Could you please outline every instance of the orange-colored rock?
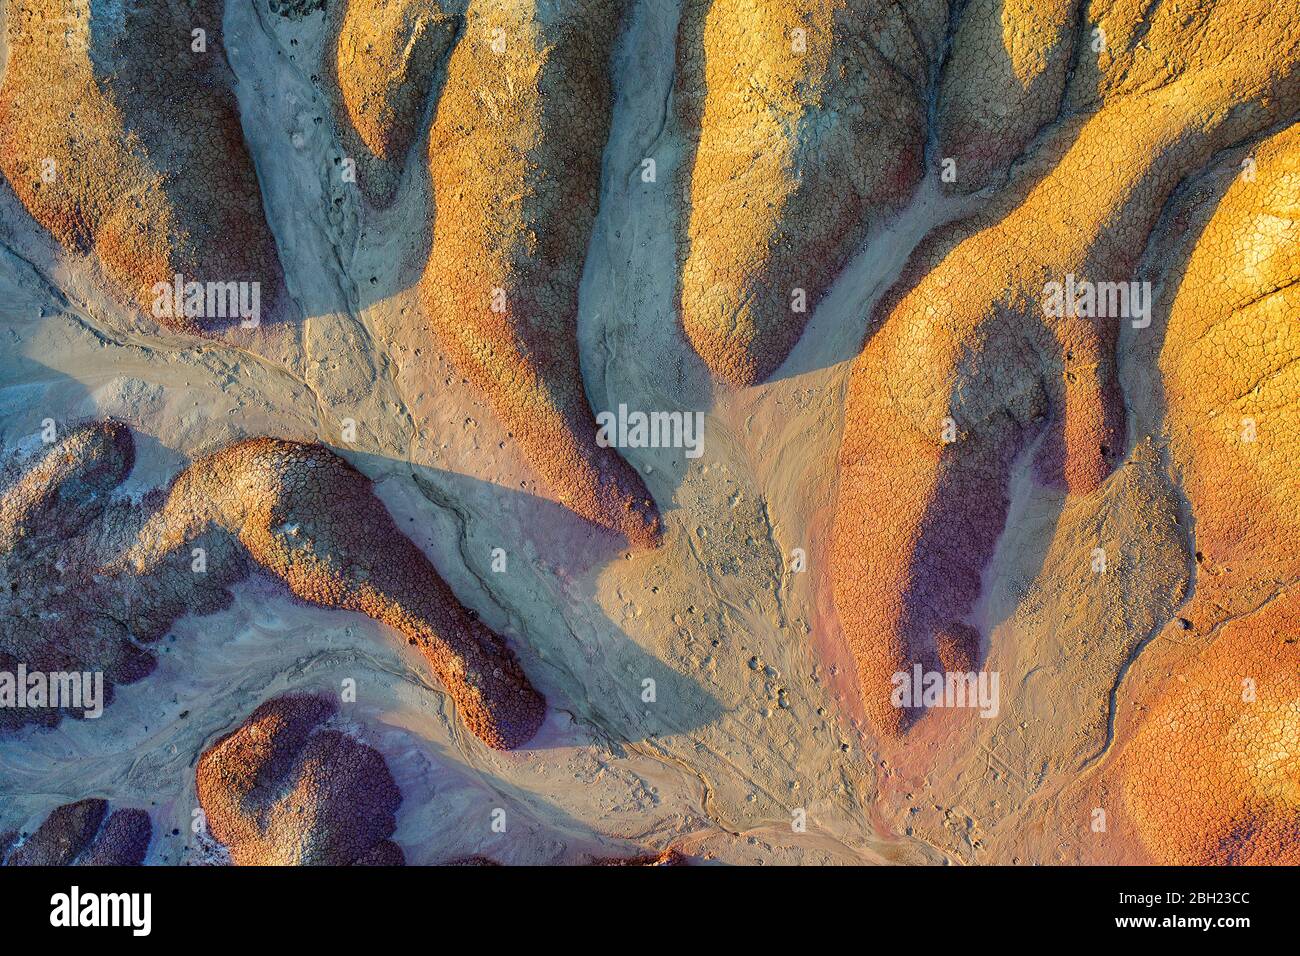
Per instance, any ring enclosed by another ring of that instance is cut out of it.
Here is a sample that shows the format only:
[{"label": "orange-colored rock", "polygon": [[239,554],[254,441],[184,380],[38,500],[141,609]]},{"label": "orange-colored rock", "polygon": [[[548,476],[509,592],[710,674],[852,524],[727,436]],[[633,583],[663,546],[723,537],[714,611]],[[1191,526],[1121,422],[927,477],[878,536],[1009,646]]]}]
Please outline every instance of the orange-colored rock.
[{"label": "orange-colored rock", "polygon": [[592,866],[625,867],[635,866],[640,867],[675,866],[688,865],[688,860],[681,852],[674,848],[670,848],[660,852],[631,857],[620,857],[600,858],[592,861]]},{"label": "orange-colored rock", "polygon": [[981,634],[974,628],[960,623],[951,623],[946,627],[939,629],[935,636],[935,648],[939,664],[946,673],[966,673],[973,672],[979,667]]},{"label": "orange-colored rock", "polygon": [[1300,444],[1294,426],[1300,402],[1300,169],[1300,127],[1293,125],[1254,148],[1244,168],[1235,155],[1192,188],[1172,217],[1171,266],[1164,280],[1168,313],[1157,361],[1166,401],[1170,453],[1194,515],[1196,591],[1185,613],[1192,632],[1208,635],[1208,643],[1175,670],[1141,719],[1120,760],[1123,797],[1142,841],[1157,862],[1172,864],[1294,864],[1300,862],[1300,649],[1294,629],[1300,601],[1291,589],[1300,577]]},{"label": "orange-colored rock", "polygon": [[363,475],[324,447],[263,438],[240,442],[196,461],[173,482],[164,505],[145,525],[125,563],[140,572],[209,529],[224,529],[239,540],[258,564],[286,582],[296,596],[315,603],[361,612],[401,632],[428,660],[456,704],[465,726],[491,747],[512,750],[531,739],[545,717],[545,699],[533,689],[507,644],[463,607],[417,546],[401,533]]},{"label": "orange-colored rock", "polygon": [[970,193],[1008,178],[1011,166],[1040,131],[1059,114],[1067,75],[1076,49],[1081,42],[1090,50],[1091,37],[1077,37],[1079,4],[1074,0],[973,0],[962,8],[940,82],[937,107],[939,160],[953,160],[952,179],[940,179],[946,190]]},{"label": "orange-colored rock", "polygon": [[338,708],[325,696],[287,695],[263,703],[239,728],[218,740],[199,760],[196,775],[197,794],[211,835],[226,846],[235,865],[402,865],[403,853],[389,838],[396,827],[395,814],[402,797],[380,753],[328,724]]},{"label": "orange-colored rock", "polygon": [[429,162],[436,207],[432,253],[421,287],[424,308],[454,363],[480,390],[559,501],[589,521],[624,535],[634,547],[654,546],[661,532],[658,512],[637,472],[613,450],[596,444],[597,426],[584,389],[577,344],[577,294],[599,196],[601,159],[609,127],[611,97],[608,62],[622,5],[614,0],[571,0],[561,4],[522,3],[511,7],[475,0],[467,8],[465,33],[453,52],[430,138]]},{"label": "orange-colored rock", "polygon": [[[981,573],[1006,522],[1011,463],[1037,439],[1036,475],[1077,495],[1094,492],[1125,451],[1124,408],[1116,382],[1115,342],[1120,321],[1147,322],[1132,303],[1124,315],[1111,303],[1093,312],[1052,309],[1052,283],[1129,283],[1155,221],[1179,181],[1202,166],[1218,151],[1300,109],[1300,23],[1267,0],[1236,0],[1181,12],[1162,6],[1140,27],[1136,10],[1113,8],[1103,20],[1112,53],[1078,67],[1065,97],[1077,115],[1054,128],[1010,186],[975,217],[946,228],[920,246],[894,289],[877,308],[876,327],[851,374],[841,455],[832,565],[836,605],[856,663],[866,711],[877,732],[895,736],[920,714],[890,705],[891,676],[918,663],[937,670],[936,632],[969,621],[981,589]],[[1243,21],[1270,51],[1266,58],[1237,41]]]},{"label": "orange-colored rock", "polygon": [[1145,845],[1158,862],[1171,865],[1300,864],[1300,647],[1294,631],[1300,600],[1288,594],[1249,618],[1227,622],[1202,653],[1170,681],[1151,707],[1122,758],[1124,799]]},{"label": "orange-colored rock", "polygon": [[926,87],[943,38],[945,3],[928,1],[867,5],[834,0],[691,0],[685,5],[678,43],[678,104],[694,151],[687,168],[685,227],[680,247],[680,310],[685,334],[715,375],[738,388],[766,380],[789,354],[820,299],[872,226],[900,208],[920,179],[926,134]]},{"label": "orange-colored rock", "polygon": [[1234,159],[1221,170],[1222,195],[1210,194],[1186,213],[1184,244],[1172,253],[1173,265],[1163,284],[1172,293],[1158,364],[1166,400],[1170,450],[1194,513],[1198,562],[1196,623],[1209,627],[1220,618],[1249,609],[1276,590],[1277,584],[1300,578],[1300,445],[1294,425],[1300,410],[1300,166],[1300,127],[1293,125],[1255,148],[1247,159]]},{"label": "orange-colored rock", "polygon": [[332,79],[331,95],[345,153],[357,163],[357,183],[372,204],[381,207],[391,204],[407,153],[421,130],[420,122],[436,73],[462,26],[459,18],[443,10],[436,0],[345,0],[332,6],[329,16],[329,42],[324,52],[324,73]]},{"label": "orange-colored rock", "polygon": [[[177,273],[194,282],[258,282],[261,314],[270,311],[283,283],[275,245],[264,217],[257,178],[245,144],[222,41],[223,4],[210,0],[141,0],[95,11],[84,0],[13,0],[5,19],[8,62],[0,95],[0,171],[30,214],[73,254],[96,255],[104,272],[143,310],[154,315],[155,283],[171,283]],[[214,330],[229,324],[230,318],[159,315],[160,322],[184,331]],[[204,50],[198,51],[194,31],[203,31]]]}]

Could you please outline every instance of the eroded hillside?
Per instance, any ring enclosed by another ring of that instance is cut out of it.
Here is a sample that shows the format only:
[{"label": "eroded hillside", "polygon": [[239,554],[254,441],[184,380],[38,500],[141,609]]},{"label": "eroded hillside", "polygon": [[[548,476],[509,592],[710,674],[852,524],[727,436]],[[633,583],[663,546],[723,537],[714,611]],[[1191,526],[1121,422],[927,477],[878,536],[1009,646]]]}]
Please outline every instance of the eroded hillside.
[{"label": "eroded hillside", "polygon": [[[1295,635],[1300,167],[1300,17],[1293,3],[1264,0],[1025,2],[1018,0],[327,0],[323,3],[8,0],[0,56],[0,696],[0,859],[7,863],[645,864],[728,863],[1287,863],[1300,843]],[[52,702],[59,674],[99,697]],[[2,676],[21,672],[46,689],[29,699]]]}]

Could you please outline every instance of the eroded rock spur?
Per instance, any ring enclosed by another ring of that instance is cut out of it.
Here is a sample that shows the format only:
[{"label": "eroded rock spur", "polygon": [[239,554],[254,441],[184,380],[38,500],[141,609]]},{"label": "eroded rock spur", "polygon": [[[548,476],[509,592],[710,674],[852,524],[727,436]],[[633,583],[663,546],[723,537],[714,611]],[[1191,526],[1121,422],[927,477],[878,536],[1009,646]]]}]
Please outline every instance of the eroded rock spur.
[{"label": "eroded rock spur", "polygon": [[[841,621],[858,664],[863,701],[877,731],[899,735],[920,711],[892,706],[891,675],[920,666],[939,670],[939,647],[953,631],[979,647],[974,615],[982,573],[1006,524],[1012,464],[1035,441],[1034,472],[1041,482],[1083,495],[1095,491],[1126,452],[1124,405],[1116,378],[1116,340],[1121,321],[1142,328],[1151,322],[1151,296],[1129,286],[1151,231],[1177,184],[1226,147],[1261,134],[1300,109],[1300,28],[1291,12],[1264,0],[1232,0],[1181,12],[1163,4],[1144,25],[1129,8],[1089,9],[1106,38],[1103,54],[1080,55],[1058,118],[1040,133],[1036,147],[978,213],[927,238],[876,311],[874,330],[852,370],[841,454],[832,574]],[[1053,289],[1083,290],[1123,282],[1127,309],[1053,307]],[[967,115],[947,125],[949,137],[988,124]],[[1253,23],[1257,42],[1243,46],[1234,37],[1243,22]],[[1055,32],[1035,27],[1030,33],[1053,45]],[[948,97],[954,107],[970,112],[966,98]],[[1075,39],[1089,51],[1090,34]]]},{"label": "eroded rock spur", "polygon": [[420,287],[424,308],[457,367],[479,388],[561,503],[591,522],[621,534],[635,547],[654,547],[661,532],[659,514],[638,473],[613,449],[598,445],[595,419],[584,390],[577,340],[578,289],[599,198],[601,159],[610,124],[609,59],[623,7],[617,0],[584,0],[507,4],[473,0],[467,8],[464,35],[451,54],[429,141],[429,167],[436,203],[432,254]]},{"label": "eroded rock spur", "polygon": [[721,379],[740,388],[765,381],[788,356],[815,308],[871,228],[903,207],[923,173],[928,78],[943,42],[946,4],[937,0],[864,4],[839,0],[687,0],[679,30],[676,100],[692,154],[683,173],[683,227],[679,250],[680,313],[686,335],[704,362]]},{"label": "eroded rock spur", "polygon": [[425,105],[438,70],[445,67],[446,58],[464,22],[459,10],[465,3],[438,3],[431,0],[340,0],[329,9],[329,42],[325,45],[323,71],[328,78],[336,122],[345,154],[357,163],[357,181],[368,201],[378,208],[392,203],[410,148],[420,134]]},{"label": "eroded rock spur", "polygon": [[329,697],[303,694],[278,697],[261,705],[235,730],[218,740],[199,759],[196,774],[197,793],[209,833],[225,847],[235,865],[403,865],[404,852],[391,840],[402,796],[381,754],[330,723],[338,707]]},{"label": "eroded rock spur", "polygon": [[[491,748],[510,749],[528,742],[545,718],[545,699],[533,689],[507,644],[463,607],[420,550],[399,531],[364,476],[324,447],[263,438],[240,442],[196,461],[176,478],[169,489],[138,502],[112,496],[133,466],[133,443],[128,428],[112,421],[80,426],[34,461],[0,499],[0,556],[6,581],[0,663],[45,671],[102,671],[109,686],[141,679],[153,668],[149,647],[182,613],[213,611],[230,601],[225,588],[244,576],[252,563],[285,582],[297,597],[322,605],[360,611],[402,633],[426,658],[452,698],[465,725]],[[57,722],[67,711],[4,709],[0,715],[8,727],[30,721]],[[205,548],[204,573],[193,571],[194,546]]]},{"label": "eroded rock spur", "polygon": [[257,290],[258,318],[274,310],[283,281],[274,241],[265,219],[256,172],[245,145],[231,72],[225,60],[222,0],[128,0],[120,4],[92,4],[83,0],[12,0],[5,17],[8,60],[0,93],[0,171],[29,213],[71,254],[92,256],[120,294],[168,327],[189,332],[213,332],[247,317],[192,315],[193,309],[158,308],[157,284],[220,282]]}]

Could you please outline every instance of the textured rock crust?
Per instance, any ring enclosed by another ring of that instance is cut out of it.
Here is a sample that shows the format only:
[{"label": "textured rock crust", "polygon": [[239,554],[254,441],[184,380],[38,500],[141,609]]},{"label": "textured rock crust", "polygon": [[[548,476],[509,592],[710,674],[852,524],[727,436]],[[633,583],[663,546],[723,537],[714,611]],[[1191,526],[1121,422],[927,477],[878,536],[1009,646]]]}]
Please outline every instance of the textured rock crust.
[{"label": "textured rock crust", "polygon": [[[96,255],[104,272],[147,313],[153,311],[153,285],[183,274],[187,281],[260,282],[263,315],[270,309],[283,283],[275,247],[263,214],[257,177],[245,145],[222,40],[223,3],[213,0],[135,0],[92,8],[88,0],[12,0],[5,15],[9,60],[0,94],[0,171],[30,214],[73,254]],[[215,329],[230,320],[159,319],[185,332]],[[205,52],[194,51],[194,30],[205,30]]]},{"label": "textured rock crust", "polygon": [[421,286],[424,307],[454,363],[481,391],[560,502],[591,522],[623,534],[634,547],[654,546],[659,539],[661,519],[639,475],[612,449],[596,445],[597,427],[584,390],[577,343],[577,295],[599,196],[601,157],[608,132],[611,97],[607,65],[622,5],[614,0],[569,0],[560,4],[523,3],[507,7],[481,0],[468,6],[464,35],[451,56],[430,139],[429,166],[437,205],[431,258]]},{"label": "textured rock crust", "polygon": [[327,724],[338,708],[325,696],[287,695],[263,703],[238,729],[220,739],[200,757],[196,774],[197,793],[212,836],[226,846],[235,865],[401,865],[404,861],[401,849],[389,839],[396,827],[395,814],[402,797],[380,753]]},{"label": "textured rock crust", "polygon": [[931,67],[942,43],[946,3],[936,0],[865,5],[837,0],[687,0],[680,30],[676,100],[695,153],[685,186],[687,224],[681,245],[680,308],[685,333],[713,373],[735,386],[753,385],[768,378],[790,352],[820,299],[872,226],[902,207],[921,177],[926,131],[926,101]]},{"label": "textured rock crust", "polygon": [[1300,473],[1295,423],[1300,407],[1300,181],[1300,126],[1293,125],[1252,150],[1250,176],[1232,155],[1202,189],[1192,189],[1172,218],[1177,235],[1164,285],[1168,317],[1158,361],[1166,396],[1170,450],[1195,518],[1196,593],[1185,613],[1192,632],[1210,635],[1207,642],[1165,683],[1121,757],[1123,792],[1144,843],[1158,862],[1173,864],[1296,864],[1300,858],[1300,648],[1293,628],[1300,605],[1291,589],[1300,578]]},{"label": "textured rock crust", "polygon": [[[113,420],[78,426],[28,464],[0,493],[0,671],[15,673],[21,663],[29,672],[100,672],[103,676],[105,706],[111,701],[114,685],[134,683],[151,672],[155,661],[147,646],[165,635],[175,619],[187,613],[206,614],[229,605],[227,586],[246,575],[247,561],[231,543],[204,535],[193,542],[207,550],[209,573],[192,573],[190,552],[178,552],[155,564],[146,575],[120,575],[108,567],[133,541],[150,505],[112,495],[133,468],[135,448],[129,429]],[[0,734],[26,725],[56,726],[63,717],[82,718],[83,708],[0,708]]]},{"label": "textured rock crust", "polygon": [[627,867],[688,866],[688,859],[673,847],[659,853],[623,858],[600,858],[592,861],[592,866]]},{"label": "textured rock crust", "polygon": [[[841,456],[832,574],[839,615],[857,663],[865,709],[877,732],[896,736],[919,714],[890,705],[891,675],[917,664],[939,670],[935,634],[969,621],[980,593],[982,572],[1006,523],[1011,465],[1037,440],[1034,463],[1038,479],[1080,495],[1094,492],[1126,451],[1124,409],[1116,378],[1115,341],[1122,317],[1050,316],[1044,306],[1049,281],[1129,282],[1160,212],[1180,180],[1202,168],[1217,151],[1262,132],[1300,108],[1300,26],[1289,12],[1263,0],[1232,0],[1180,10],[1162,4],[1140,25],[1137,5],[1117,4],[1088,13],[1102,22],[1108,45],[1102,55],[1080,59],[1065,97],[1066,109],[1012,182],[975,217],[942,230],[923,243],[875,314],[876,328],[851,373]],[[1269,54],[1237,41],[1242,22],[1250,22]]]},{"label": "textured rock crust", "polygon": [[9,866],[133,866],[142,864],[153,832],[148,812],[138,809],[120,809],[108,814],[108,803],[101,799],[88,799],[58,807],[50,813],[42,824],[18,846],[11,849],[17,834],[0,835],[0,863]]},{"label": "textured rock crust", "polygon": [[357,163],[358,184],[373,206],[390,205],[408,152],[420,131],[420,119],[438,67],[444,60],[462,26],[461,18],[433,0],[342,0],[331,7],[329,33],[331,40],[325,48],[324,74],[332,79],[331,90],[336,121],[346,154]]},{"label": "textured rock crust", "polygon": [[[532,688],[507,644],[463,607],[420,550],[399,531],[364,477],[324,447],[265,439],[241,442],[193,463],[166,491],[141,503],[109,497],[131,470],[134,456],[130,431],[110,420],[79,427],[40,458],[1,495],[0,499],[0,669],[13,672],[21,662],[31,671],[103,671],[107,696],[114,684],[137,681],[152,670],[153,658],[141,645],[164,635],[174,620],[185,613],[206,613],[228,605],[227,587],[247,575],[249,556],[306,601],[362,612],[402,632],[429,661],[457,705],[465,725],[489,746],[509,750],[531,739],[545,716],[545,699]],[[50,726],[80,710],[0,708],[0,731],[33,722]],[[196,543],[205,550],[205,571],[196,574],[191,563]]]},{"label": "textured rock crust", "polygon": [[1154,703],[1123,757],[1123,795],[1144,843],[1158,862],[1171,865],[1300,864],[1300,647],[1293,632],[1300,601],[1290,596],[1276,601],[1250,618],[1226,623],[1203,652],[1177,675]]},{"label": "textured rock crust", "polygon": [[1192,194],[1176,217],[1183,236],[1164,282],[1168,316],[1158,360],[1165,397],[1171,454],[1193,509],[1199,562],[1193,622],[1204,630],[1228,616],[1252,610],[1284,584],[1300,579],[1300,456],[1295,425],[1300,409],[1300,162],[1300,126],[1293,125],[1253,149],[1247,158],[1234,153],[1221,167],[1216,182],[1228,181],[1221,197]]},{"label": "textured rock crust", "polygon": [[215,527],[235,536],[257,563],[284,581],[297,596],[314,603],[361,612],[400,631],[428,659],[457,706],[464,724],[489,746],[508,750],[528,742],[545,717],[545,700],[531,686],[506,642],[467,612],[422,553],[398,528],[372,491],[369,480],[324,447],[263,438],[240,442],[196,461],[173,482],[163,506],[145,525],[125,562],[139,572],[147,571],[183,544]]},{"label": "textured rock crust", "polygon": [[[868,339],[849,376],[831,551],[832,590],[871,729],[885,746],[923,715],[889,700],[897,671],[976,671],[986,651],[984,579],[1022,478],[1098,505],[1118,464],[1186,504],[1159,514],[1139,500],[1123,518],[1171,565],[1186,534],[1191,582],[1158,644],[1126,617],[1133,657],[1078,665],[1116,676],[1099,780],[1114,772],[1123,815],[1153,861],[1179,864],[1300,863],[1300,649],[1293,628],[1300,602],[1300,474],[1295,424],[1300,408],[1300,28],[1293,0],[884,0],[683,0],[673,100],[684,133],[676,302],[686,337],[715,376],[735,387],[758,384],[776,373],[839,272],[874,229],[909,201],[928,164],[947,194],[979,194],[977,202],[916,204],[976,211],[929,234],[872,314]],[[418,291],[434,331],[562,503],[641,548],[658,543],[661,519],[638,473],[613,450],[599,448],[577,350],[577,295],[596,213],[612,104],[609,69],[624,0],[339,0],[330,7],[322,70],[340,138],[370,206],[389,205],[431,107],[432,252]],[[259,565],[308,602],[362,612],[398,630],[427,657],[472,733],[493,748],[521,747],[537,732],[546,709],[506,642],[461,605],[418,548],[398,530],[364,476],[323,447],[259,437],[199,458],[166,489],[132,500],[119,492],[135,461],[130,431],[108,420],[82,426],[0,472],[0,670],[102,672],[107,696],[155,666],[149,648],[180,615],[223,608],[231,584]],[[283,283],[224,57],[221,0],[9,0],[0,104],[0,171],[24,207],[72,254],[96,257],[105,276],[146,310],[160,280],[259,281],[268,310]],[[401,795],[381,755],[340,728],[336,704],[321,695],[272,699],[200,757],[196,782],[212,831],[238,863],[402,864],[392,836]],[[3,864],[140,863],[149,848],[150,816],[94,799],[56,808],[34,834],[0,833]],[[1046,308],[1049,283],[1122,283],[1154,281],[1154,314],[1054,314]],[[1,708],[0,733],[81,716],[81,710]],[[688,861],[673,849],[594,865],[679,865]],[[271,11],[298,19],[324,7],[318,0],[272,0]],[[1126,407],[1119,380],[1124,375],[1157,393]],[[218,331],[216,322],[172,318],[180,331]],[[1093,536],[1076,521],[1052,545]],[[777,575],[751,565],[756,588]],[[470,856],[449,865],[495,865]]]},{"label": "textured rock crust", "polygon": [[939,118],[937,134],[940,158],[954,160],[956,179],[943,185],[954,192],[972,192],[1005,180],[1013,163],[1036,136],[1059,112],[1067,74],[1080,41],[1090,48],[1092,34],[1078,37],[1078,0],[972,0],[961,10],[939,86],[937,114]]}]

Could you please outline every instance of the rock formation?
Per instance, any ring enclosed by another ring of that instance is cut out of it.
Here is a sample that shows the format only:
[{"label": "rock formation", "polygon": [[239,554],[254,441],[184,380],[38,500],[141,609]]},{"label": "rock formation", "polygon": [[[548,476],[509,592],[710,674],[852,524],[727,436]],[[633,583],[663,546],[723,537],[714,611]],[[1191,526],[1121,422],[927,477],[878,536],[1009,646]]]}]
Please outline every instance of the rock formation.
[{"label": "rock formation", "polygon": [[215,331],[241,318],[208,314],[194,315],[156,308],[155,283],[172,284],[177,273],[196,283],[257,283],[260,314],[271,311],[283,282],[275,246],[263,213],[257,177],[245,144],[223,45],[221,0],[128,0],[122,5],[92,5],[85,0],[14,0],[6,14],[8,63],[0,93],[0,171],[29,213],[73,255],[95,255],[101,268],[125,297],[169,327],[190,332]]},{"label": "rock formation", "polygon": [[[250,558],[306,601],[363,612],[401,632],[428,659],[458,707],[467,727],[490,746],[509,750],[530,740],[545,716],[545,701],[528,682],[507,644],[463,607],[420,550],[397,529],[365,477],[323,447],[265,439],[240,442],[194,462],[163,495],[151,497],[145,507],[110,495],[132,469],[133,444],[129,430],[114,421],[78,427],[22,474],[0,499],[0,572],[9,585],[0,590],[0,670],[103,672],[106,689],[143,678],[153,667],[153,657],[139,645],[158,639],[184,612],[206,613],[228,604],[227,587],[247,574]],[[72,710],[0,708],[0,729],[33,722],[51,726]],[[204,553],[201,573],[193,564],[196,543]]]},{"label": "rock formation", "polygon": [[1293,627],[1299,605],[1291,589],[1300,577],[1300,473],[1294,424],[1300,403],[1300,264],[1300,127],[1293,125],[1255,147],[1245,159],[1232,154],[1205,181],[1189,189],[1171,217],[1170,267],[1163,281],[1162,311],[1168,309],[1158,356],[1171,455],[1195,520],[1196,591],[1184,613],[1190,629],[1205,640],[1160,688],[1121,758],[1123,793],[1143,841],[1159,863],[1206,865],[1300,863],[1300,734],[1300,648]]},{"label": "rock formation", "polygon": [[402,797],[380,753],[328,724],[338,708],[325,696],[287,695],[262,703],[238,729],[218,740],[199,760],[196,775],[197,792],[211,835],[227,848],[235,865],[402,865],[401,849],[390,840]]},{"label": "rock formation", "polygon": [[1247,618],[1225,622],[1208,646],[1186,665],[1155,700],[1122,758],[1123,799],[1137,825],[1139,836],[1157,862],[1168,865],[1295,864],[1300,861],[1300,748],[1297,744],[1297,721],[1300,717],[1300,650],[1293,629],[1300,602],[1288,594]]},{"label": "rock formation", "polygon": [[454,701],[466,726],[488,745],[505,750],[520,746],[533,736],[545,715],[545,700],[532,688],[506,643],[463,607],[420,550],[399,531],[365,477],[324,447],[262,438],[238,443],[198,460],[175,480],[161,509],[145,524],[124,563],[142,574],[185,543],[215,527],[234,535],[257,564],[285,582],[297,597],[322,605],[359,611],[401,632],[427,658]]},{"label": "rock formation", "polygon": [[421,131],[420,122],[438,67],[443,63],[462,24],[449,8],[432,0],[346,0],[331,6],[329,39],[324,56],[324,73],[331,78],[335,116],[346,154],[357,164],[358,184],[373,206],[390,205],[409,149]]},{"label": "rock formation", "polygon": [[[229,605],[227,586],[246,575],[247,561],[231,544],[211,536],[198,536],[192,543],[206,550],[207,573],[193,573],[190,551],[177,551],[142,575],[115,575],[105,567],[133,541],[147,510],[131,499],[113,495],[134,466],[134,443],[129,429],[116,421],[100,421],[73,428],[59,441],[38,453],[0,494],[0,671],[17,679],[20,669],[42,675],[77,674],[79,705],[54,707],[49,695],[27,707],[0,707],[0,733],[27,725],[54,726],[65,717],[79,718],[112,700],[114,685],[134,683],[153,671],[154,658],[147,647],[165,635],[175,619],[187,613],[206,614]],[[102,676],[102,701],[86,701],[96,673]]]},{"label": "rock formation", "polygon": [[57,807],[34,832],[19,843],[15,833],[0,834],[0,863],[9,866],[132,866],[142,864],[153,832],[148,812],[138,809],[118,809],[109,814],[107,800],[87,799]]},{"label": "rock formation", "polygon": [[972,192],[1008,179],[1012,163],[1018,159],[1036,135],[1058,116],[1066,79],[1076,52],[1086,56],[1098,34],[1079,35],[1079,4],[1073,0],[972,0],[961,9],[939,87],[937,143],[940,163],[953,160],[941,182],[950,191]]},{"label": "rock formation", "polygon": [[768,378],[788,355],[822,296],[871,228],[902,207],[921,178],[929,78],[943,40],[945,3],[939,0],[864,5],[835,0],[687,0],[679,36],[677,101],[693,150],[684,190],[686,223],[681,244],[680,309],[685,333],[714,374],[735,386],[754,385]]},{"label": "rock formation", "polygon": [[[918,664],[938,670],[934,635],[948,627],[970,626],[984,567],[1006,522],[1013,461],[1032,446],[1038,480],[1081,495],[1095,491],[1126,451],[1124,407],[1116,381],[1115,341],[1121,321],[1143,327],[1152,317],[1128,286],[1156,219],[1181,179],[1203,167],[1217,151],[1265,130],[1300,107],[1300,29],[1293,18],[1263,0],[1235,0],[1186,11],[1160,7],[1141,25],[1132,9],[1114,7],[1101,19],[1108,46],[1101,56],[1080,61],[1064,97],[1063,113],[1010,185],[979,213],[926,239],[879,308],[872,333],[851,375],[841,456],[832,575],[840,618],[857,662],[865,707],[878,733],[899,735],[918,713],[890,704],[891,675]],[[1271,47],[1267,58],[1233,39],[1241,22],[1252,22]],[[1126,293],[1088,303],[1082,290],[1122,282]],[[1077,308],[1065,308],[1054,287],[1078,292]]]},{"label": "rock formation", "polygon": [[625,867],[640,867],[679,866],[688,864],[686,857],[673,847],[658,853],[653,853],[630,857],[620,857],[600,858],[592,861],[592,866]]},{"label": "rock formation", "polygon": [[578,288],[599,197],[601,160],[610,118],[609,56],[622,9],[618,0],[574,0],[554,5],[529,2],[507,7],[480,0],[469,5],[464,36],[453,51],[430,137],[429,164],[436,204],[432,254],[421,287],[426,313],[455,364],[480,390],[560,502],[593,523],[618,532],[637,548],[655,545],[661,532],[659,515],[638,473],[613,450],[596,444],[597,426],[584,389],[577,339]]}]

